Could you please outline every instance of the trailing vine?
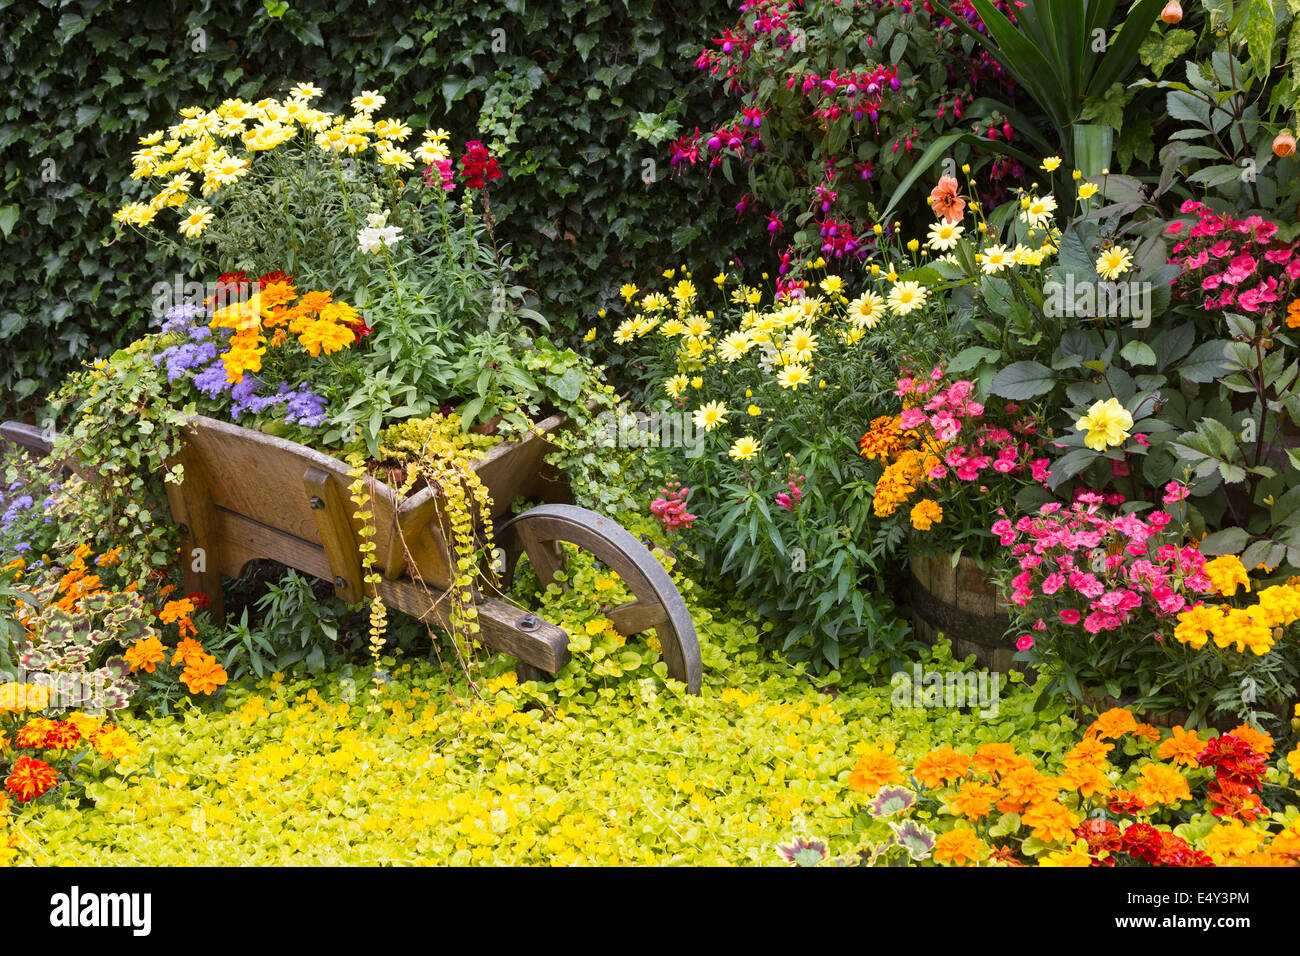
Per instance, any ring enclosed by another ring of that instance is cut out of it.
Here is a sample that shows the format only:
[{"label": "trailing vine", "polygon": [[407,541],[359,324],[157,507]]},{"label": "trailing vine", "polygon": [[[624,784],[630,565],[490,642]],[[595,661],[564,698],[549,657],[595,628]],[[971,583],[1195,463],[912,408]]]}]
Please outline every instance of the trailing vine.
[{"label": "trailing vine", "polygon": [[[488,449],[499,442],[497,438],[460,431],[460,420],[455,416],[414,419],[391,426],[385,432],[380,447],[381,461],[406,469],[397,495],[400,501],[422,481],[440,490],[449,560],[449,581],[446,593],[451,632],[462,667],[467,669],[473,642],[480,632],[475,581],[480,573],[490,573],[491,568],[480,568],[481,555],[494,553],[494,537],[491,518],[493,499],[473,467]],[[411,561],[412,575],[420,573]]]}]

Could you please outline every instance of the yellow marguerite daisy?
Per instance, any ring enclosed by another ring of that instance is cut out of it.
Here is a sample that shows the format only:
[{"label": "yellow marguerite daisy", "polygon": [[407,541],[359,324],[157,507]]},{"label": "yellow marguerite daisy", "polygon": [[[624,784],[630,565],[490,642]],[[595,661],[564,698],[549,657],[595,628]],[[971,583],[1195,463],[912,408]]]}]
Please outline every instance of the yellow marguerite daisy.
[{"label": "yellow marguerite daisy", "polygon": [[714,401],[706,404],[695,410],[692,416],[693,423],[705,431],[710,432],[721,425],[725,424],[728,412],[722,402]]}]

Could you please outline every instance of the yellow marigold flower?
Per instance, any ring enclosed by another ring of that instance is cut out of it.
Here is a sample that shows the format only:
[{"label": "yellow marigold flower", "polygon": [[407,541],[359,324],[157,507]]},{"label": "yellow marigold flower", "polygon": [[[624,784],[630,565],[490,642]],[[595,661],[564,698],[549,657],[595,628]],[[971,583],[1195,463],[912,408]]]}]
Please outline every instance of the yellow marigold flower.
[{"label": "yellow marigold flower", "polygon": [[1203,569],[1217,593],[1223,596],[1235,596],[1238,586],[1242,586],[1247,593],[1251,590],[1251,586],[1248,573],[1238,556],[1232,555],[1223,555],[1206,562]]},{"label": "yellow marigold flower", "polygon": [[916,530],[923,531],[928,531],[936,524],[941,523],[943,515],[943,509],[938,503],[931,499],[924,499],[912,507],[910,514],[911,523]]},{"label": "yellow marigold flower", "polygon": [[1039,867],[1090,867],[1093,861],[1088,851],[1086,840],[1081,839],[1074,842],[1068,850],[1056,851],[1043,855],[1038,862]]},{"label": "yellow marigold flower", "polygon": [[339,351],[351,345],[355,339],[354,333],[348,327],[324,320],[311,322],[298,337],[300,343],[308,353],[314,357]]},{"label": "yellow marigold flower", "polygon": [[958,866],[962,866],[971,863],[977,863],[988,855],[989,849],[985,843],[977,837],[973,831],[966,827],[960,826],[939,836],[935,842],[934,859],[938,862]]}]

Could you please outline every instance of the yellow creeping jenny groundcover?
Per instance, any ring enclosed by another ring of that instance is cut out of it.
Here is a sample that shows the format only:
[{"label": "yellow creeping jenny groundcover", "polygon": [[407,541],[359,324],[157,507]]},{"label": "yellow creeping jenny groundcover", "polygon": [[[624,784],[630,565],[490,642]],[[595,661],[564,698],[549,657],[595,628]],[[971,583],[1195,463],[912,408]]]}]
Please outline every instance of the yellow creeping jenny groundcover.
[{"label": "yellow creeping jenny groundcover", "polygon": [[[608,575],[578,560],[567,593],[552,589],[539,607],[573,635],[574,664],[553,684],[517,686],[511,660],[496,656],[481,669],[482,700],[470,703],[463,679],[424,661],[394,661],[379,713],[369,713],[368,673],[297,680],[283,675],[229,693],[224,707],[195,706],[174,715],[134,716],[119,723],[141,746],[106,779],[86,788],[93,806],[45,806],[13,819],[7,838],[16,864],[730,864],[784,865],[775,844],[804,833],[849,842],[864,801],[848,782],[865,740],[911,761],[941,745],[1017,739],[1037,753],[1064,752],[1075,725],[1069,718],[1031,714],[1032,694],[1004,691],[998,718],[971,724],[967,711],[891,707],[888,674],[874,682],[835,674],[813,681],[756,649],[761,625],[744,609],[677,577],[699,629],[706,671],[705,695],[696,699],[661,677],[657,653],[639,638],[625,642],[599,613],[610,594]],[[931,666],[945,670],[954,666],[943,648]]]}]

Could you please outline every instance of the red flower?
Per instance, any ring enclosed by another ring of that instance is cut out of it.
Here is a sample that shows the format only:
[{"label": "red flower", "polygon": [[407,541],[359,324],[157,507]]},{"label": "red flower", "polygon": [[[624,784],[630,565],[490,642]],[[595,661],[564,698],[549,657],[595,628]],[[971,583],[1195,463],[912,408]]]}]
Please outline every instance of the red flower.
[{"label": "red flower", "polygon": [[207,607],[210,603],[210,599],[208,595],[201,591],[197,591],[186,594],[186,598],[197,608]]},{"label": "red flower", "polygon": [[49,765],[38,759],[27,757],[20,757],[15,763],[9,776],[6,781],[6,790],[20,802],[25,802],[44,795],[58,783],[58,773]]},{"label": "red flower", "polygon": [[293,277],[280,270],[274,270],[263,275],[258,279],[259,287],[264,287],[269,284],[279,282],[293,284]]},{"label": "red flower", "polygon": [[1227,781],[1252,789],[1258,786],[1267,762],[1266,755],[1256,752],[1241,739],[1230,734],[1225,734],[1211,740],[1197,758],[1201,767],[1213,767],[1220,783]]},{"label": "red flower", "polygon": [[69,721],[55,722],[47,733],[44,742],[44,747],[48,749],[69,750],[76,746],[81,738],[80,732],[74,724]]},{"label": "red flower", "polygon": [[496,159],[491,156],[488,150],[481,141],[468,141],[466,145],[466,152],[461,160],[461,173],[467,187],[474,189],[484,189],[485,182],[500,178],[501,174]]},{"label": "red flower", "polygon": [[1161,832],[1151,825],[1143,823],[1136,823],[1131,825],[1124,831],[1121,843],[1122,850],[1137,859],[1150,864],[1156,863],[1162,854],[1164,846]]}]

